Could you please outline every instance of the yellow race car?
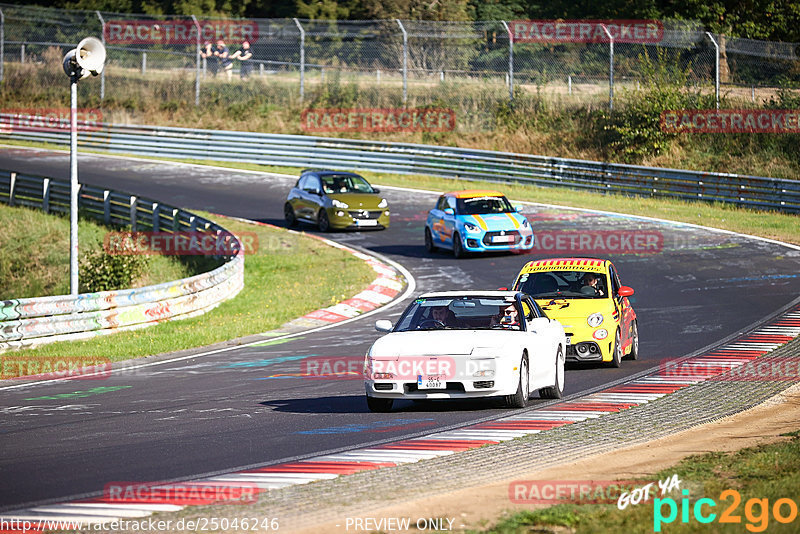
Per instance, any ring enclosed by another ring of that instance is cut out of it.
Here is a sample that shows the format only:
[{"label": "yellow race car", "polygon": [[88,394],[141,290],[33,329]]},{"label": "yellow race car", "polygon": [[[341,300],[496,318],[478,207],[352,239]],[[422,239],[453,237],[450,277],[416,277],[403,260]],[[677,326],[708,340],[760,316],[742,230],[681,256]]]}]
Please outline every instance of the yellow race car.
[{"label": "yellow race car", "polygon": [[619,367],[624,356],[636,360],[639,354],[637,317],[629,301],[634,292],[632,288],[621,285],[615,266],[608,260],[588,258],[558,258],[532,261],[526,264],[517,276],[513,289],[527,294],[534,298],[547,315],[563,324],[568,344],[566,359],[571,361],[592,362],[606,362],[613,367]]}]

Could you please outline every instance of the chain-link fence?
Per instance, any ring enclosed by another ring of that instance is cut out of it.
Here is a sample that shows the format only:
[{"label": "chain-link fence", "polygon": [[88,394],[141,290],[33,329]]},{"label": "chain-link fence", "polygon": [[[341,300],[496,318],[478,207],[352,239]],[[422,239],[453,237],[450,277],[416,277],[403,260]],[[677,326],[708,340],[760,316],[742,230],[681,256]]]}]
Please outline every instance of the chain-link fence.
[{"label": "chain-link fence", "polygon": [[[455,92],[490,92],[513,99],[516,90],[551,96],[560,102],[588,102],[613,106],[614,90],[638,87],[654,64],[681,70],[698,87],[764,103],[779,87],[800,87],[800,46],[796,43],[765,42],[709,34],[693,24],[660,22],[657,37],[628,38],[612,23],[592,22],[593,38],[531,38],[532,32],[547,29],[546,22],[536,28],[530,21],[443,22],[394,20],[336,21],[285,19],[208,19],[199,14],[189,17],[140,15],[56,9],[0,4],[0,79],[23,75],[45,65],[60,64],[61,57],[85,36],[101,37],[108,50],[107,64],[99,83],[82,84],[80,92],[123,104],[147,88],[165,109],[187,101],[196,105],[261,95],[272,104],[292,104],[302,100],[325,103],[342,101],[346,95],[330,95],[330,91],[352,92],[367,104],[436,105],[443,96]],[[249,42],[250,54],[245,50],[244,40]]]}]

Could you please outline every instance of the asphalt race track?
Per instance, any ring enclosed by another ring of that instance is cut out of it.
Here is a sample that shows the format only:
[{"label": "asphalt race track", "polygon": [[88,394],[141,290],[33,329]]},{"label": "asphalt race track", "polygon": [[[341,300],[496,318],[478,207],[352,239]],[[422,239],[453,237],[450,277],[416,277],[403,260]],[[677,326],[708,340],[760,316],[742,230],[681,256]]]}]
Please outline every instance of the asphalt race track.
[{"label": "asphalt race track", "polygon": [[[256,464],[263,465],[378,441],[388,441],[509,412],[489,402],[415,404],[398,402],[392,414],[368,413],[360,380],[324,380],[273,376],[300,373],[302,359],[314,356],[362,356],[379,334],[373,328],[375,318],[396,319],[404,304],[370,317],[277,343],[242,348],[118,374],[101,381],[62,381],[0,390],[0,509],[10,510],[34,503],[101,491],[109,482],[181,479]],[[624,362],[621,369],[571,365],[566,376],[566,394],[575,394],[660,364],[665,359],[686,355],[766,318],[800,294],[800,252],[774,243],[675,224],[561,209],[526,206],[525,211],[538,237],[562,230],[613,231],[625,236],[643,232],[660,237],[659,250],[644,254],[594,254],[613,259],[624,283],[636,289],[632,302],[639,316],[641,360]],[[79,166],[81,182],[146,196],[181,206],[283,225],[282,206],[293,179],[263,174],[82,154]],[[492,289],[510,284],[522,265],[532,258],[591,254],[550,248],[530,255],[496,255],[456,260],[446,253],[428,254],[423,247],[424,217],[436,198],[429,194],[384,188],[393,216],[389,231],[334,233],[326,237],[372,251],[400,263],[414,275],[418,292],[449,289]],[[67,154],[11,148],[0,150],[0,168],[68,179]],[[85,397],[84,391],[104,387]]]}]

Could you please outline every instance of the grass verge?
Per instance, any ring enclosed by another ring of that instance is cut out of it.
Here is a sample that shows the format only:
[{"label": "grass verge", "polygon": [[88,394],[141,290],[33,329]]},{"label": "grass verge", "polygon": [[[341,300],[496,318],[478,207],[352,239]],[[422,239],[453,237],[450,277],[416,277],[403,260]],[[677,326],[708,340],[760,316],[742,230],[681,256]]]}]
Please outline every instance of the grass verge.
[{"label": "grass verge", "polygon": [[[674,467],[660,472],[656,478],[664,480],[676,473],[682,482],[681,489],[689,491],[685,507],[687,515],[683,515],[683,495],[677,490],[664,496],[662,500],[674,499],[676,514],[670,523],[665,520],[670,516],[670,504],[654,500],[661,497],[658,492],[647,502],[619,510],[615,504],[584,504],[580,505],[562,504],[542,509],[517,513],[482,531],[494,534],[510,534],[535,532],[610,533],[649,533],[658,532],[685,533],[798,532],[797,503],[800,492],[800,431],[784,434],[789,440],[769,445],[748,448],[733,452],[717,452],[686,458]],[[705,523],[698,521],[695,508],[705,517],[715,514],[714,519]],[[712,499],[716,506],[712,508],[709,501],[704,501],[698,509],[696,504],[700,498]],[[731,523],[721,521],[727,510]],[[777,517],[792,518],[787,522],[780,522]],[[783,498],[776,512],[775,506]],[[659,517],[664,517],[664,521],[655,521]]]},{"label": "grass verge", "polygon": [[[0,236],[0,300],[69,294],[69,217],[62,214],[48,214],[36,209],[0,204],[0,227],[4,228]],[[129,287],[141,287],[179,279],[197,274],[194,263],[181,262],[179,258],[154,255],[145,257],[141,271]],[[79,218],[79,249],[81,253],[101,250],[105,234],[112,231],[119,231],[119,227],[107,226],[90,219]]]},{"label": "grass verge", "polygon": [[82,341],[59,342],[36,348],[13,352],[13,357],[91,357],[104,360],[116,361],[198,347],[275,329],[286,322],[316,309],[333,304],[358,292],[375,277],[375,273],[367,264],[348,253],[302,235],[266,226],[249,224],[198,211],[209,219],[221,220],[223,226],[234,233],[243,232],[254,232],[259,243],[256,253],[245,257],[245,288],[234,298],[224,302],[216,309],[199,317],[162,323],[140,330],[123,332]]}]

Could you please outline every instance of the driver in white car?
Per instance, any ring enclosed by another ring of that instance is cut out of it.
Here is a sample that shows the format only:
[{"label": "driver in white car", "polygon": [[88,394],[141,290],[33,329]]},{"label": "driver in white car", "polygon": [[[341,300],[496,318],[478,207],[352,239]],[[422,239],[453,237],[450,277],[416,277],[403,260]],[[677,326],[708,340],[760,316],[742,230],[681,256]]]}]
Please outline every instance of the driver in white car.
[{"label": "driver in white car", "polygon": [[458,327],[457,321],[453,312],[446,306],[436,306],[431,309],[431,316],[433,320],[443,324],[444,326],[449,327]]}]

